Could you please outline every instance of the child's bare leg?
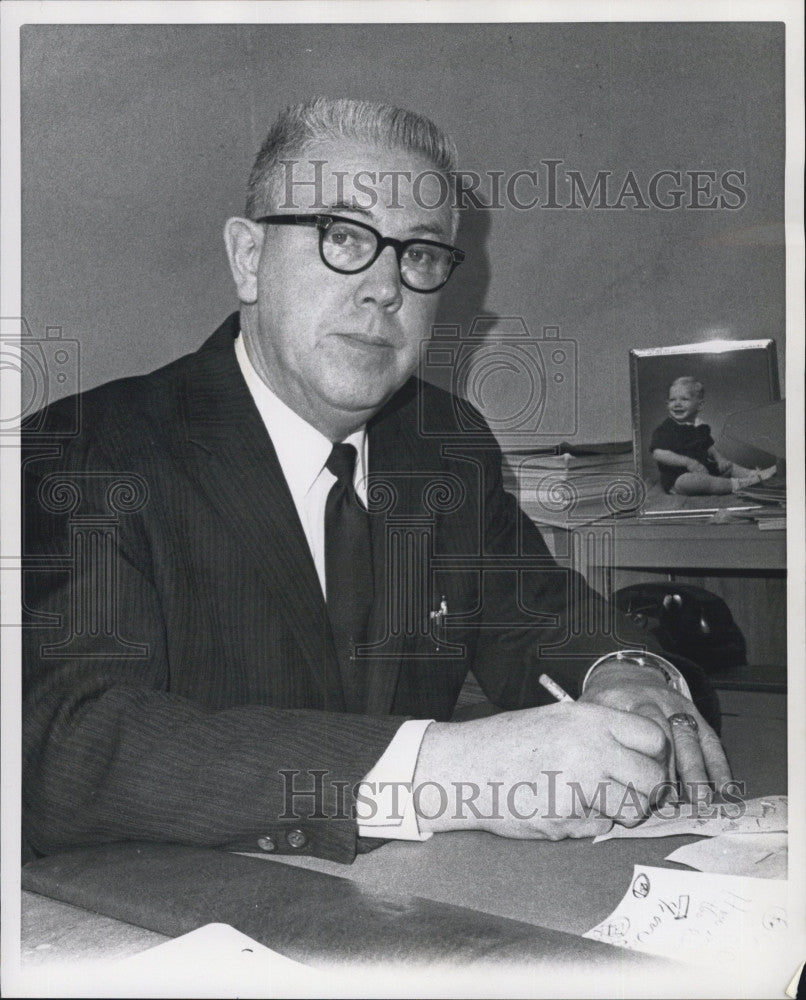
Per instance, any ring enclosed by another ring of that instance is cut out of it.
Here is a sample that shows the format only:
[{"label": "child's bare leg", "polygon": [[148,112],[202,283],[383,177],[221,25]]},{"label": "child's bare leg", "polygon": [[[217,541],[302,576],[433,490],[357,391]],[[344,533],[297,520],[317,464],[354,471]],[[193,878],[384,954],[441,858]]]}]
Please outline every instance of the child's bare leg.
[{"label": "child's bare leg", "polygon": [[704,473],[686,472],[679,476],[671,488],[670,493],[687,496],[708,495],[725,495],[733,492],[733,486],[730,478],[716,477]]}]

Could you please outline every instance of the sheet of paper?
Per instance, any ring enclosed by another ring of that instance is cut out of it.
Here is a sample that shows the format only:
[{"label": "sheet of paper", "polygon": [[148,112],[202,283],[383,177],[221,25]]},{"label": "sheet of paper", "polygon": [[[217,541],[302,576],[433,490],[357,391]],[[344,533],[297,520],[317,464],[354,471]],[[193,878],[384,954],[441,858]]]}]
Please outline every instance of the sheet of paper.
[{"label": "sheet of paper", "polygon": [[786,879],[788,862],[787,832],[754,834],[725,834],[700,840],[694,843],[682,846],[666,856],[666,860],[684,864],[703,872],[743,875],[757,878]]},{"label": "sheet of paper", "polygon": [[786,996],[792,1000],[797,1000],[799,983],[806,967],[806,962],[802,962],[796,971],[786,990]]},{"label": "sheet of paper", "polygon": [[258,986],[266,997],[279,997],[292,995],[327,996],[333,985],[333,978],[324,972],[297,962],[261,944],[227,924],[212,923],[116,963],[108,971],[119,980],[137,984],[141,996],[149,996],[153,987],[157,996],[174,995],[171,990],[190,987],[194,992],[184,995],[227,996],[248,993]]},{"label": "sheet of paper", "polygon": [[788,941],[787,882],[681,871],[636,865],[629,888],[612,914],[584,935],[592,939],[693,964],[714,967],[726,963],[736,963],[743,967],[754,956],[768,956],[784,951]]},{"label": "sheet of paper", "polygon": [[786,796],[777,795],[736,802],[696,806],[690,803],[682,803],[676,806],[666,805],[638,826],[631,828],[615,825],[611,831],[595,838],[593,844],[606,840],[691,835],[713,837],[728,833],[739,834],[750,834],[782,832],[787,830],[788,809]]},{"label": "sheet of paper", "polygon": [[100,1000],[110,997],[149,999],[196,997],[205,1000],[257,998],[322,998],[337,995],[359,995],[345,986],[338,971],[318,969],[298,962],[263,945],[227,924],[212,923],[121,960],[69,961],[45,965],[26,981],[26,996],[78,996]]}]

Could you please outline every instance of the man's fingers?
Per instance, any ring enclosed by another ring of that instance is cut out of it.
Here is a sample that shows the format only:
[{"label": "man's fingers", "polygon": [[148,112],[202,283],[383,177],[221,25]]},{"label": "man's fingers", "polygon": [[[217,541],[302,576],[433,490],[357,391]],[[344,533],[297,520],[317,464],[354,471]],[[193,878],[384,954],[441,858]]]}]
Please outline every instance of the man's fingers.
[{"label": "man's fingers", "polygon": [[613,827],[613,820],[598,814],[592,813],[589,817],[574,820],[573,832],[567,834],[574,838],[596,837],[608,833]]},{"label": "man's fingers", "polygon": [[671,725],[666,715],[656,703],[652,701],[648,701],[637,705],[631,710],[635,713],[651,720],[657,724],[663,731],[665,738],[663,749],[662,751],[664,758],[673,752],[673,743],[672,738]]},{"label": "man's fingers", "polygon": [[[666,767],[666,777],[672,784],[676,779],[676,762],[671,725],[666,715],[655,702],[649,701],[635,706],[634,711],[639,714],[651,719],[662,729],[666,737],[664,752],[662,760]],[[664,787],[657,789],[652,799],[652,805],[659,805],[668,795],[672,787],[667,783]]]},{"label": "man's fingers", "polygon": [[699,724],[692,714],[685,713],[677,713],[670,716],[670,721],[678,775],[681,781],[684,798],[695,801],[704,795],[708,799],[708,776],[699,737]]},{"label": "man's fingers", "polygon": [[633,712],[614,712],[609,725],[610,733],[617,742],[623,746],[658,760],[662,757],[666,744],[666,734],[662,726],[651,719]]},{"label": "man's fingers", "polygon": [[699,797],[698,788],[705,788],[710,782],[718,793],[732,779],[731,769],[719,738],[707,722],[695,710],[690,713],[677,713],[670,717],[677,771],[687,798]]},{"label": "man's fingers", "polygon": [[711,727],[702,718],[699,722],[700,742],[705,764],[710,780],[714,783],[718,795],[724,786],[732,780],[732,772],[720,739]]},{"label": "man's fingers", "polygon": [[[608,796],[611,787],[615,787],[615,791],[612,795],[612,801],[616,803],[623,801],[624,795],[631,789],[630,796],[639,796],[644,804],[648,804],[658,788],[667,778],[666,766],[655,758],[625,748],[621,750],[607,762]],[[614,815],[609,809],[607,815]]]},{"label": "man's fingers", "polygon": [[609,789],[609,795],[613,797],[608,803],[608,813],[615,823],[628,828],[635,827],[645,819],[650,814],[653,794],[658,784],[656,781],[648,791],[643,792],[637,788],[635,782],[624,784],[614,782]]}]

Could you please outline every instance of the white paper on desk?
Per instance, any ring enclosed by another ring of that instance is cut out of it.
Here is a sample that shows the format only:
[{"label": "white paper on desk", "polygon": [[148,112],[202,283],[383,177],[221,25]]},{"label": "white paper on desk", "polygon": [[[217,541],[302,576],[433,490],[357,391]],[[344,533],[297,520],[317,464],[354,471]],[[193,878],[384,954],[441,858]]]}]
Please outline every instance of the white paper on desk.
[{"label": "white paper on desk", "polygon": [[622,900],[610,916],[586,933],[584,937],[693,964],[719,968],[720,964],[734,963],[741,968],[754,956],[769,956],[784,950],[788,941],[787,882],[683,871],[636,865],[630,885]]},{"label": "white paper on desk", "polygon": [[675,807],[673,814],[671,806],[663,806],[658,814],[654,814],[638,826],[631,828],[616,825],[607,833],[594,838],[593,844],[611,839],[651,838],[682,835],[692,835],[712,837],[728,833],[749,834],[782,832],[787,830],[788,810],[787,797],[776,795],[736,802],[696,806],[690,803],[683,803]]},{"label": "white paper on desk", "polygon": [[665,860],[685,864],[702,872],[742,875],[755,878],[786,879],[788,864],[788,835],[784,832],[753,834],[725,834],[705,839],[680,847],[667,856]]},{"label": "white paper on desk", "polygon": [[333,977],[289,958],[261,944],[227,924],[212,923],[115,963],[111,970],[113,976],[136,988],[138,996],[231,996],[258,995],[270,997],[328,995],[333,988]]}]

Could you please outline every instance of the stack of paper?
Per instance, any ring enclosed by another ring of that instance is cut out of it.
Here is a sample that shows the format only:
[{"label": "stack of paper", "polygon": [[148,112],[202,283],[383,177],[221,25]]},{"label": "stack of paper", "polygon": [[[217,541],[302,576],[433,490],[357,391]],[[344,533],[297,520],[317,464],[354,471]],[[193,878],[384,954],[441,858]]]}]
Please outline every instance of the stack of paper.
[{"label": "stack of paper", "polygon": [[616,825],[610,832],[595,838],[594,843],[610,839],[651,838],[693,834],[710,839],[681,847],[665,858],[707,872],[776,879],[787,878],[787,836],[788,802],[786,796],[770,796],[744,801],[696,806],[686,803],[664,808],[633,829]]},{"label": "stack of paper", "polygon": [[643,500],[645,490],[634,470],[632,455],[623,453],[575,455],[565,452],[554,455],[526,455],[510,454],[505,457],[502,471],[505,488],[515,495],[521,507],[537,521],[564,526],[569,523],[585,523],[637,509]]},{"label": "stack of paper", "polygon": [[718,803],[680,803],[665,805],[639,825],[631,828],[616,825],[609,832],[594,839],[593,843],[611,839],[618,839],[683,835],[695,835],[711,837],[729,833],[754,834],[786,831],[788,818],[788,800],[786,796],[776,795],[752,799]]}]

